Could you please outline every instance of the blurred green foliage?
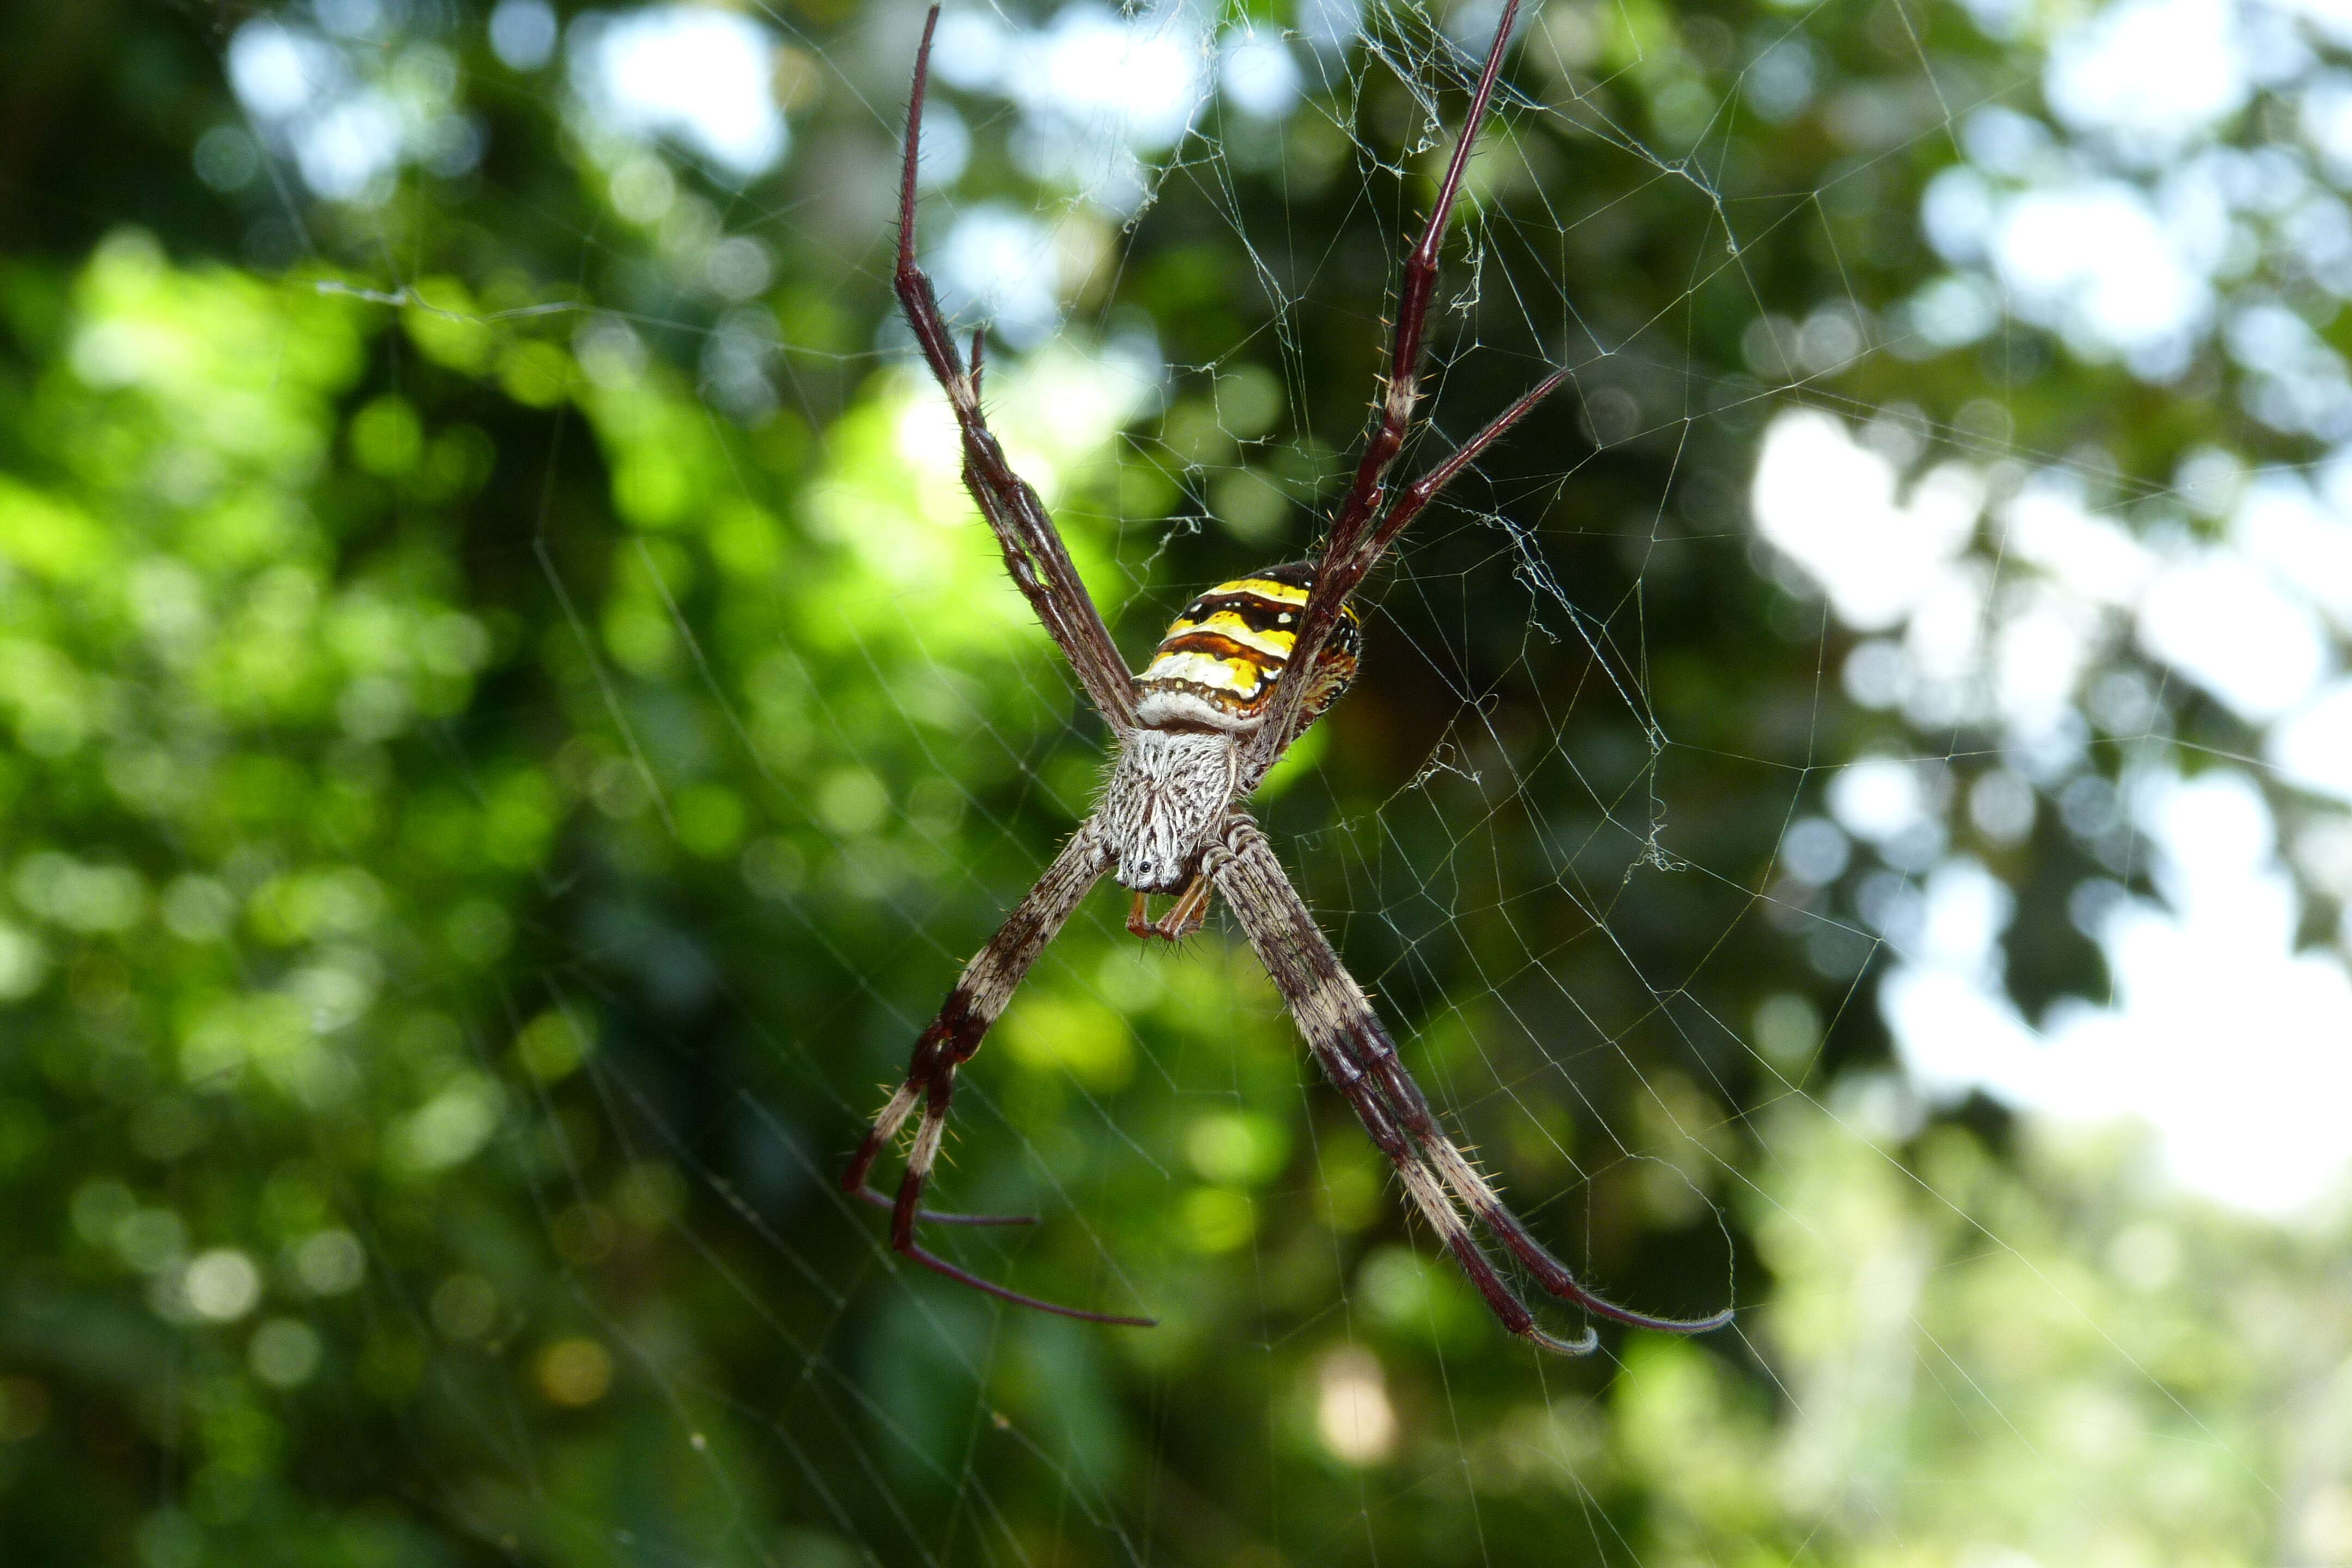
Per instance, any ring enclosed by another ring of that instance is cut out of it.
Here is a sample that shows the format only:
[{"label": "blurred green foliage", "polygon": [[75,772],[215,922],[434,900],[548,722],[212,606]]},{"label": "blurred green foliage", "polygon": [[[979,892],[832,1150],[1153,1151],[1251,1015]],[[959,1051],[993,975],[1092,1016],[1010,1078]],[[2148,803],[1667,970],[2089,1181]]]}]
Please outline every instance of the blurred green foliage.
[{"label": "blurred green foliage", "polygon": [[[1040,1213],[1036,1230],[950,1237],[957,1256],[1022,1288],[1164,1319],[1146,1334],[1018,1314],[897,1266],[831,1177],[946,984],[1086,806],[1103,743],[961,496],[945,429],[889,325],[886,185],[913,14],[810,6],[779,17],[816,80],[782,172],[738,193],[675,159],[663,215],[630,219],[608,152],[559,116],[557,79],[499,64],[471,6],[393,7],[485,134],[479,169],[408,173],[380,205],[309,201],[289,170],[198,183],[200,139],[239,124],[220,72],[244,7],[66,8],[14,18],[0,301],[0,1532],[11,1563],[1510,1562],[1968,1564],[2273,1560],[2285,1478],[2332,1438],[2322,1413],[2274,1425],[2344,1354],[2325,1255],[2145,1196],[2129,1150],[2017,1149],[1996,1116],[1906,1122],[1851,955],[1806,953],[1754,905],[1808,769],[1852,752],[1878,721],[1823,702],[1823,626],[1750,570],[1738,501],[1761,387],[1738,344],[1758,313],[1916,285],[1916,190],[1944,158],[1929,88],[1999,63],[1957,11],[1835,6],[1807,26],[1867,137],[1827,111],[1745,123],[1696,170],[1672,165],[1776,13],[1550,5],[1521,86],[1567,113],[1517,116],[1479,164],[1437,415],[1461,431],[1512,398],[1562,332],[1624,347],[1486,464],[1385,590],[1365,679],[1265,813],[1437,1097],[1544,1232],[1621,1299],[1656,1310],[1749,1309],[1705,1342],[1624,1341],[1588,1363],[1532,1361],[1402,1219],[1390,1183],[1235,941],[1139,953],[1106,893],[1045,961],[968,1078],[944,1185],[952,1207]],[[1307,546],[1373,384],[1386,269],[1437,151],[1404,84],[1375,67],[1283,128],[1215,121],[1128,232],[1073,208],[1065,239],[1106,258],[1064,341],[992,360],[991,406],[1133,654],[1191,586]],[[730,408],[708,359],[734,326],[698,270],[730,227],[768,247],[774,401]],[[1949,410],[1983,388],[1970,356],[1860,363],[1843,391]],[[1180,371],[1156,403],[1095,352],[1140,321]],[[980,139],[959,197],[1040,197],[971,102]],[[1728,269],[1718,199],[1785,209]],[[2016,406],[2076,412],[2103,381],[2053,370]],[[1577,316],[1531,321],[1511,278],[1567,279]],[[1610,393],[1683,415],[1596,442]],[[1378,16],[1378,39],[1413,59],[1426,24]]]}]

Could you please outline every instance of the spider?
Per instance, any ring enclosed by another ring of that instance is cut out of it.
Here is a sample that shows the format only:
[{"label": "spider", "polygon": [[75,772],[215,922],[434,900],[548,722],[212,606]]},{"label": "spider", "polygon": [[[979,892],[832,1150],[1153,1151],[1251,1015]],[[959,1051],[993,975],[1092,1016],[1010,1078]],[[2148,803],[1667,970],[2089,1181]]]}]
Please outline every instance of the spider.
[{"label": "spider", "polygon": [[[1094,811],[954,985],[842,1177],[843,1191],[890,1210],[894,1250],[953,1280],[1023,1307],[1103,1324],[1150,1327],[1155,1320],[1092,1311],[1025,1295],[966,1270],[923,1247],[919,1224],[1024,1225],[1028,1217],[940,1214],[920,1206],[949,1117],[955,1079],[1031,967],[1093,885],[1107,872],[1134,894],[1129,931],[1173,941],[1199,927],[1213,895],[1232,910],[1320,1066],[1398,1173],[1407,1194],[1508,1331],[1552,1352],[1582,1355],[1598,1346],[1591,1325],[1572,1342],[1547,1332],[1485,1253],[1472,1223],[1500,1243],[1549,1294],[1599,1316],[1649,1329],[1694,1333],[1727,1323],[1729,1310],[1698,1320],[1664,1319],[1622,1308],[1591,1292],[1538,1243],[1442,1128],[1364,992],[1344,968],[1244,805],[1293,741],[1344,692],[1357,667],[1362,627],[1349,599],[1392,542],[1452,479],[1568,378],[1556,369],[1422,478],[1391,496],[1389,472],[1413,427],[1427,318],[1439,275],[1438,249],[1495,87],[1519,1],[1507,0],[1466,119],[1420,240],[1406,260],[1380,408],[1356,472],[1316,560],[1268,568],[1213,587],[1184,610],[1139,677],[1129,674],[1038,494],[1013,470],[981,405],[982,332],[973,332],[968,369],[915,253],[919,136],[938,6],[931,8],[915,64],[902,166],[895,291],[930,371],[945,392],[961,428],[964,483],[995,535],[1008,570],[1116,737],[1117,756]],[[877,1158],[919,1115],[895,1198],[868,1184]],[[1177,903],[1153,921],[1149,898],[1170,893]]]}]

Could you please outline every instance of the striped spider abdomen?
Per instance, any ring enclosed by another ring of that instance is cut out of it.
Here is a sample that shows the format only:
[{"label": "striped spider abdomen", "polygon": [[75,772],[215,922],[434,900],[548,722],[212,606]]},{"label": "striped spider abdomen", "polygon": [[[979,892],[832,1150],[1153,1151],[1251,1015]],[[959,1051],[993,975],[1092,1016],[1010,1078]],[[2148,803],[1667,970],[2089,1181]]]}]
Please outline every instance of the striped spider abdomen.
[{"label": "striped spider abdomen", "polygon": [[[1138,721],[1150,728],[1204,728],[1232,731],[1252,731],[1263,724],[1277,679],[1288,661],[1315,577],[1312,563],[1291,563],[1219,584],[1200,595],[1176,618],[1136,682]],[[1347,605],[1315,662],[1301,713],[1301,730],[1343,695],[1359,668],[1362,624],[1352,604]]]}]

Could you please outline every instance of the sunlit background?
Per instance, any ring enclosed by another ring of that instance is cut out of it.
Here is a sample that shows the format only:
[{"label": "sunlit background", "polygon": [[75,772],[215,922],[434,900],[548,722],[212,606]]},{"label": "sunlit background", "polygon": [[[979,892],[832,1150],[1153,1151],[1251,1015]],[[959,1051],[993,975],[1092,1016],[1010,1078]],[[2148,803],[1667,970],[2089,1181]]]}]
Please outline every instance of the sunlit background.
[{"label": "sunlit background", "polygon": [[[1909,754],[1861,757],[1790,833],[1789,874],[1817,884],[1844,872],[1858,844],[1884,863],[1855,907],[1898,959],[1879,997],[1913,1084],[1937,1101],[1982,1089],[2010,1106],[2070,1119],[2140,1117],[2162,1131],[2177,1175],[2199,1190],[2271,1215],[2335,1194],[2351,1144],[2352,1007],[2338,944],[2314,950],[2288,858],[2338,906],[2352,899],[2352,825],[2323,816],[2286,843],[2251,770],[2315,798],[2352,804],[2352,694],[2338,657],[2352,619],[2352,447],[2294,463],[2258,463],[2214,441],[2186,453],[2171,485],[2118,505],[2079,454],[2040,455],[1970,431],[1960,454],[1926,461],[1924,435],[1902,405],[1861,417],[1817,409],[1777,416],[1760,441],[1752,491],[1754,524],[1790,589],[1821,597],[1858,640],[1836,671],[1845,698],[1900,714],[1917,740]],[[1944,269],[1869,324],[1834,304],[1799,324],[1766,316],[1750,357],[1810,379],[1872,352],[1916,360],[1983,340],[2011,319],[2050,330],[2072,354],[2168,386],[2218,347],[2242,371],[2243,412],[2282,435],[2352,438],[2352,374],[2282,286],[2352,292],[2352,218],[2329,177],[2352,177],[2352,76],[2328,58],[2352,22],[2323,6],[2244,8],[2199,0],[2113,5],[2049,37],[2040,118],[2002,100],[1957,106],[1945,132],[1961,154],[1925,188],[1919,226]],[[1016,350],[1055,338],[1078,268],[1115,264],[1082,228],[1130,216],[1214,93],[1242,115],[1280,121],[1360,33],[1357,9],[1318,0],[1286,37],[1185,7],[1068,6],[1032,22],[967,9],[944,20],[940,79],[1015,113],[1006,142],[1025,174],[1069,192],[1055,209],[975,201],[933,237],[930,258],[950,314],[984,321]],[[677,202],[665,142],[735,187],[772,173],[793,149],[779,87],[817,69],[757,12],[685,5],[560,18],[544,0],[504,0],[486,19],[490,49],[516,71],[561,70],[567,121],[609,174],[622,216],[656,226]],[[346,0],[236,26],[225,65],[253,130],[214,132],[197,160],[251,180],[266,148],[321,197],[381,205],[409,162],[454,176],[479,163],[484,134],[455,101],[457,65],[430,42],[384,50],[404,18],[375,0]],[[2024,837],[2037,793],[2153,885],[2137,899],[2113,879],[2078,885],[2068,911],[2106,957],[2113,993],[2025,1016],[2003,994],[1999,945],[2012,899],[1973,855],[1948,852],[1956,813],[1998,842]],[[1046,368],[1035,391],[1073,449],[1096,448],[1152,401],[1166,374],[1147,329]],[[2248,756],[2184,780],[2157,693],[2168,678],[2193,684],[2247,723]],[[773,265],[756,235],[707,242],[708,284],[730,299],[764,293]],[[1813,71],[1803,32],[1790,30],[1759,62],[1766,120],[1801,109]],[[1934,746],[1958,728],[1997,735],[2002,760],[1958,797]],[[926,183],[952,187],[966,165],[971,132],[942,101],[927,120]],[[905,455],[951,479],[959,461],[940,402],[926,391],[928,438],[909,426]],[[2259,91],[2292,108],[2291,139],[2217,145]],[[2031,35],[2040,21],[2020,6],[1984,5],[1970,15],[1994,38]],[[1491,26],[1491,8],[1469,7],[1450,29],[1467,44]],[[729,386],[723,331],[705,351],[716,389]],[[2119,770],[2088,765],[2095,737],[2120,747]]]},{"label": "sunlit background", "polygon": [[[961,1259],[1029,1290],[1166,1320],[1145,1336],[1014,1314],[902,1268],[829,1179],[949,980],[1087,805],[1102,745],[961,491],[956,428],[887,296],[898,137],[919,8],[311,0],[13,30],[1,515],[0,1173],[14,1195],[0,1303],[0,1531],[47,1561],[948,1563],[2352,1563],[2352,1344],[2341,1270],[2352,1172],[2352,10],[2193,1],[1535,5],[1446,256],[1423,464],[1558,363],[1578,378],[1420,527],[1377,587],[1366,681],[1267,788],[1263,815],[1429,1087],[1546,1237],[1622,1300],[1741,1318],[1703,1341],[1613,1333],[1590,1363],[1539,1362],[1490,1323],[1309,1068],[1235,933],[1139,955],[1100,894],[965,1077],[948,1206],[1039,1212],[1036,1232],[956,1237]],[[989,410],[1135,659],[1199,585],[1307,549],[1349,466],[1408,241],[1500,6],[951,6],[923,125],[921,253],[952,319],[987,329]]]}]

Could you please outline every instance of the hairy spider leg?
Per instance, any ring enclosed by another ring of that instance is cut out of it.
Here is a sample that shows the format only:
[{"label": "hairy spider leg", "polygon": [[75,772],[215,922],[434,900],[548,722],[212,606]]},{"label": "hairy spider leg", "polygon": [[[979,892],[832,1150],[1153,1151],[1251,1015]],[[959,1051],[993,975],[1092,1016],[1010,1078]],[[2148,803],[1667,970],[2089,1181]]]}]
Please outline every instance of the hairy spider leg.
[{"label": "hairy spider leg", "polygon": [[1424,1094],[1400,1060],[1395,1046],[1367,1001],[1361,1001],[1360,1009],[1346,1029],[1356,1063],[1378,1082],[1391,1109],[1425,1152],[1426,1158],[1477,1220],[1530,1270],[1547,1292],[1601,1316],[1633,1326],[1676,1333],[1697,1333],[1719,1328],[1732,1320],[1729,1307],[1700,1319],[1672,1319],[1630,1310],[1599,1296],[1577,1281],[1568,1268],[1538,1243],[1437,1122]]},{"label": "hairy spider leg", "polygon": [[[1397,1112],[1465,1205],[1532,1271],[1549,1292],[1605,1317],[1632,1325],[1672,1332],[1701,1332],[1719,1327],[1732,1320],[1732,1308],[1696,1320],[1664,1319],[1620,1307],[1581,1287],[1563,1263],[1540,1246],[1439,1127],[1425,1097],[1399,1059],[1392,1041],[1367,1004],[1352,1032],[1360,1063],[1381,1081]],[[1399,496],[1369,541],[1367,553],[1375,559],[1452,479],[1570,376],[1564,367],[1555,370]]]},{"label": "hairy spider leg", "polygon": [[[1441,273],[1439,253],[1475,140],[1488,114],[1520,0],[1506,0],[1465,121],[1420,240],[1404,263],[1379,416],[1315,567],[1314,587],[1301,616],[1291,668],[1312,669],[1339,624],[1341,610],[1408,521],[1477,455],[1569,379],[1566,370],[1553,372],[1413,489],[1419,498],[1373,524],[1386,494],[1387,479],[1411,432],[1419,399],[1428,314]],[[1253,738],[1244,760],[1244,794],[1256,785],[1304,729],[1305,679],[1277,685],[1266,723]]]},{"label": "hairy spider leg", "polygon": [[[972,1057],[1035,960],[1108,867],[1110,856],[1091,819],[1066,845],[989,943],[971,960],[915,1047],[905,1080],[882,1109],[841,1179],[842,1191],[890,1207],[893,1250],[950,1279],[1014,1304],[1084,1321],[1119,1326],[1151,1327],[1156,1320],[1090,1311],[1029,1296],[980,1277],[926,1250],[916,1238],[917,1225],[925,1218],[990,1224],[983,1216],[932,1215],[919,1203],[940,1148],[958,1069]],[[895,1200],[868,1187],[869,1174],[882,1150],[919,1111],[920,1117]],[[1028,1223],[1024,1216],[994,1223]]]},{"label": "hairy spider leg", "polygon": [[1400,494],[1369,540],[1365,552],[1376,560],[1431,501],[1488,447],[1572,376],[1571,371],[1565,367],[1555,369],[1436,466]]},{"label": "hairy spider leg", "polygon": [[1559,1354],[1582,1355],[1597,1348],[1598,1336],[1590,1327],[1575,1341],[1563,1340],[1542,1329],[1533,1313],[1497,1273],[1426,1159],[1415,1150],[1383,1096],[1349,1047],[1350,1016],[1370,1008],[1288,883],[1263,835],[1245,817],[1230,820],[1223,841],[1206,858],[1219,891],[1236,913],[1265,970],[1281,993],[1312,1054],[1351,1108],[1373,1144],[1391,1160],[1412,1201],[1507,1331]]},{"label": "hairy spider leg", "polygon": [[901,179],[898,244],[894,276],[895,291],[929,370],[948,397],[962,436],[964,482],[999,543],[1008,573],[1071,665],[1092,703],[1115,731],[1134,727],[1132,679],[1040,498],[1012,467],[983,416],[980,401],[977,334],[973,367],[968,374],[939,305],[934,286],[916,259],[917,184],[921,111],[928,89],[928,65],[940,7],[935,4],[929,13],[913,75]]},{"label": "hairy spider leg", "polygon": [[[1732,1319],[1731,1308],[1698,1320],[1663,1319],[1624,1309],[1580,1287],[1565,1266],[1540,1246],[1437,1125],[1424,1095],[1404,1068],[1377,1016],[1366,1006],[1356,1032],[1359,1056],[1365,1068],[1381,1079],[1407,1129],[1429,1149],[1433,1161],[1467,1207],[1533,1272],[1549,1292],[1617,1321],[1666,1331],[1698,1332],[1722,1326]],[[1565,368],[1554,371],[1398,497],[1370,542],[1373,554],[1383,550],[1458,473],[1570,376]]]},{"label": "hairy spider leg", "polygon": [[[1445,459],[1400,493],[1357,555],[1350,580],[1358,584],[1402,531],[1437,495],[1486,450],[1570,378],[1572,372],[1564,367],[1554,370],[1454,451]],[[1312,691],[1304,689],[1293,706],[1295,716],[1287,721],[1279,679],[1267,702],[1270,716],[1260,737],[1263,756],[1244,755],[1240,795],[1247,796],[1318,714]],[[1323,647],[1329,648],[1333,638],[1345,637],[1356,618],[1351,605],[1343,598],[1333,611]],[[1278,745],[1265,745],[1265,737],[1287,721],[1294,729]],[[1313,593],[1301,616],[1300,646],[1307,640],[1306,624],[1314,612]],[[1323,574],[1337,567],[1318,566],[1318,587]]]},{"label": "hairy spider leg", "polygon": [[1700,1320],[1668,1319],[1623,1308],[1580,1285],[1563,1263],[1538,1243],[1440,1125],[1368,999],[1342,964],[1285,874],[1261,830],[1237,816],[1227,830],[1213,866],[1220,890],[1234,909],[1316,1055],[1379,1146],[1396,1163],[1409,1192],[1509,1331],[1579,1354],[1591,1343],[1568,1345],[1528,1331],[1526,1307],[1504,1287],[1472,1239],[1446,1191],[1532,1272],[1547,1292],[1602,1317],[1641,1327],[1678,1333],[1706,1331],[1730,1321],[1728,1310]]},{"label": "hairy spider leg", "polygon": [[1334,554],[1352,550],[1381,495],[1387,473],[1402,451],[1418,405],[1428,314],[1441,274],[1439,253],[1473,149],[1487,115],[1520,1],[1507,0],[1483,66],[1473,100],[1422,235],[1404,264],[1379,419],[1360,458],[1357,474],[1335,520],[1330,542]]}]

